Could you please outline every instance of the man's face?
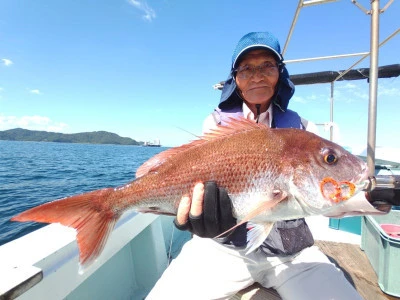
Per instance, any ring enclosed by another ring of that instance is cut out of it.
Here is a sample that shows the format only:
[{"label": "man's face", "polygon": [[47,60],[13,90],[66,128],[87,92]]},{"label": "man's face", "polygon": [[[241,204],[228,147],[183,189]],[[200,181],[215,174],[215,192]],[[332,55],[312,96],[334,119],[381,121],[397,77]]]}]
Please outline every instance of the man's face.
[{"label": "man's face", "polygon": [[[252,106],[256,104],[260,104],[264,107],[268,108],[279,78],[279,69],[270,66],[277,66],[275,56],[266,50],[253,50],[246,54],[241,61],[237,69],[236,78],[236,83],[240,91],[243,98],[248,105]],[[255,69],[254,67],[259,67]],[[263,72],[263,70],[268,72]]]}]

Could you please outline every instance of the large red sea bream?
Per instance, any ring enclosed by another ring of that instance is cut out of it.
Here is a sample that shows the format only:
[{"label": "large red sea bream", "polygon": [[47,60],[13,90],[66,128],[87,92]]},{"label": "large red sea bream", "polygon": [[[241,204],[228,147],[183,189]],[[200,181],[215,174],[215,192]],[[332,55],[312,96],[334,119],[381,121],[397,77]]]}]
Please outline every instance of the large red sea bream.
[{"label": "large red sea bream", "polygon": [[232,119],[227,126],[222,126],[199,139],[188,144],[167,150],[153,157],[138,169],[136,179],[126,185],[115,188],[107,188],[50,202],[28,210],[12,218],[13,221],[32,221],[50,223],[59,223],[76,229],[81,264],[86,265],[93,261],[101,252],[116,222],[125,211],[132,209],[139,212],[175,215],[182,195],[191,195],[195,183],[213,180],[221,187],[225,187],[232,201],[234,216],[241,222],[251,221],[258,229],[250,237],[249,245],[252,250],[261,244],[275,221],[324,214],[361,190],[367,177],[367,168],[365,163],[339,146],[312,133],[297,129],[271,129],[264,125],[242,119],[236,120]]}]

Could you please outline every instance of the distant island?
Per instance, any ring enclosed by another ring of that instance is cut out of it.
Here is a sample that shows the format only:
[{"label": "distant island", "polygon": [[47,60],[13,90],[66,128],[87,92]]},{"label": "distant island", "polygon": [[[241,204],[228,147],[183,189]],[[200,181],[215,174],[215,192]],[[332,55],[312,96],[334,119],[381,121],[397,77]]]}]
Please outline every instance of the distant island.
[{"label": "distant island", "polygon": [[29,130],[20,128],[15,128],[17,129],[13,129],[2,131],[0,131],[0,140],[19,141],[26,141],[49,142],[72,143],[99,144],[106,144],[129,145],[142,145],[145,143],[136,141],[130,138],[125,137],[121,137],[117,134],[104,131],[87,132],[71,134],[66,134],[54,132],[40,131]]}]

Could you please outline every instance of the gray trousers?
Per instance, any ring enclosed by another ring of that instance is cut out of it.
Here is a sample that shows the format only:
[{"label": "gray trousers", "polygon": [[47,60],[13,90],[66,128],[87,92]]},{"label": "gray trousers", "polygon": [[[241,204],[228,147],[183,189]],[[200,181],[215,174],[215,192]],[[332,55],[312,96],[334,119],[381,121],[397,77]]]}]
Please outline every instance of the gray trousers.
[{"label": "gray trousers", "polygon": [[267,288],[274,287],[283,299],[307,300],[312,299],[320,300],[327,299],[350,300],[362,298],[349,282],[345,278],[343,273],[332,264],[324,254],[315,246],[306,249],[295,255],[288,257],[266,257],[262,252],[255,252],[245,255],[246,250],[226,247],[210,239],[194,238],[186,243],[178,257],[170,265],[156,284],[146,299],[150,300],[161,299],[197,299],[201,300],[216,299],[228,299],[237,292],[257,282]]}]

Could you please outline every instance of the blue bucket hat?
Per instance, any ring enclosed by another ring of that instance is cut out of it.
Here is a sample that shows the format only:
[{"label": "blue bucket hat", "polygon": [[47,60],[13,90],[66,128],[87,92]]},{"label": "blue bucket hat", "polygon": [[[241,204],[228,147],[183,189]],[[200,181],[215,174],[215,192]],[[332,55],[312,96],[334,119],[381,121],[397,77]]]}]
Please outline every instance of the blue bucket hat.
[{"label": "blue bucket hat", "polygon": [[237,88],[234,76],[234,71],[243,56],[250,51],[258,49],[265,49],[272,52],[276,57],[277,60],[281,65],[280,73],[277,90],[274,96],[273,103],[278,106],[281,110],[286,111],[290,99],[294,93],[295,89],[294,84],[290,81],[289,74],[283,62],[279,41],[275,36],[268,32],[252,32],[243,36],[239,41],[233,53],[232,60],[231,70],[227,80],[225,81],[220,100],[219,109],[229,109],[242,104],[243,100],[238,94],[236,90]]},{"label": "blue bucket hat", "polygon": [[242,37],[239,41],[233,54],[232,59],[232,69],[236,68],[240,58],[244,56],[248,52],[251,50],[261,49],[265,49],[271,51],[276,57],[278,62],[282,62],[283,58],[281,54],[280,46],[279,42],[275,36],[268,32],[251,32]]}]

